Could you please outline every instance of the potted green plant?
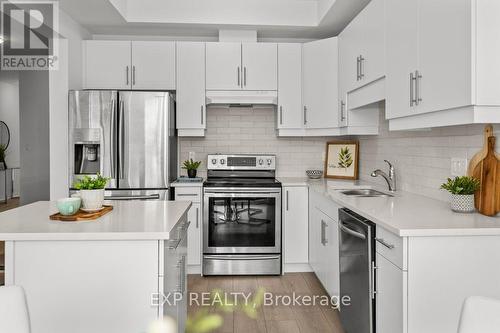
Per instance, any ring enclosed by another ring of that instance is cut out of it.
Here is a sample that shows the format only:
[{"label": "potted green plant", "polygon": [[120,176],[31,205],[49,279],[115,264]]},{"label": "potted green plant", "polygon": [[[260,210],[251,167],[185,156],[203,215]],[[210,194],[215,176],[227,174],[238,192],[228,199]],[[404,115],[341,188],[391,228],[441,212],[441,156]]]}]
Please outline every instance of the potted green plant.
[{"label": "potted green plant", "polygon": [[103,177],[98,173],[95,177],[85,176],[74,184],[74,188],[80,191],[78,195],[82,201],[82,210],[89,211],[98,211],[103,208],[104,196],[104,190],[109,178]]},{"label": "potted green plant", "polygon": [[189,178],[195,178],[197,174],[197,170],[201,164],[203,162],[199,161],[193,161],[193,159],[190,159],[185,161],[184,160],[182,168],[186,170]]},{"label": "potted green plant", "polygon": [[480,181],[475,178],[467,176],[463,176],[459,177],[452,178],[448,178],[446,183],[441,184],[441,189],[444,189],[451,193],[451,209],[456,212],[467,213],[475,211],[474,202],[474,193],[479,189],[480,185]]}]

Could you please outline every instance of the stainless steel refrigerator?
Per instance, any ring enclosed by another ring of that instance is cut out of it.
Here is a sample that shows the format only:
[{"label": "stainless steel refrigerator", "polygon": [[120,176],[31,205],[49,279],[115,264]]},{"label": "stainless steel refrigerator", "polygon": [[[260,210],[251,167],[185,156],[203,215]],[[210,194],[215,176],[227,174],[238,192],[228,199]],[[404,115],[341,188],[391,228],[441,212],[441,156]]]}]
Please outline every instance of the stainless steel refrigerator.
[{"label": "stainless steel refrigerator", "polygon": [[70,187],[79,179],[85,175],[94,176],[98,173],[111,179],[107,187],[106,198],[116,200],[133,200],[170,199],[170,183],[177,178],[177,140],[175,126],[175,98],[170,92],[83,90],[69,92],[69,165]]}]

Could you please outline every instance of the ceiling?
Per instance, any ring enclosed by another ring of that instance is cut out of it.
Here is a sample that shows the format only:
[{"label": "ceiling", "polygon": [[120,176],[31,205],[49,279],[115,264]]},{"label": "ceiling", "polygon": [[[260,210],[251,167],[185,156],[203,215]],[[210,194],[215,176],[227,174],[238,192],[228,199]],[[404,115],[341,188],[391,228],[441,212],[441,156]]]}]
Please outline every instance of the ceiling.
[{"label": "ceiling", "polygon": [[302,38],[323,38],[337,35],[370,0],[84,0],[60,0],[60,8],[94,35],[137,35],[183,37],[217,38],[220,29],[240,29],[257,30],[259,39]]}]

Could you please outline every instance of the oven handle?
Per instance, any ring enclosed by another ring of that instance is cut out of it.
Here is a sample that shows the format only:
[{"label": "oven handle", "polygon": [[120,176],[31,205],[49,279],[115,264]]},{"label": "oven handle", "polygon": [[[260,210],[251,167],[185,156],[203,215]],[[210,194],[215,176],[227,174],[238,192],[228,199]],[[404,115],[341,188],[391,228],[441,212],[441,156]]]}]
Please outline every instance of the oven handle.
[{"label": "oven handle", "polygon": [[207,194],[239,194],[237,195],[244,194],[278,194],[282,192],[280,191],[262,191],[236,190],[205,190],[204,193]]},{"label": "oven handle", "polygon": [[223,260],[271,260],[280,259],[280,255],[272,256],[264,256],[244,255],[204,255],[203,257],[204,259]]}]

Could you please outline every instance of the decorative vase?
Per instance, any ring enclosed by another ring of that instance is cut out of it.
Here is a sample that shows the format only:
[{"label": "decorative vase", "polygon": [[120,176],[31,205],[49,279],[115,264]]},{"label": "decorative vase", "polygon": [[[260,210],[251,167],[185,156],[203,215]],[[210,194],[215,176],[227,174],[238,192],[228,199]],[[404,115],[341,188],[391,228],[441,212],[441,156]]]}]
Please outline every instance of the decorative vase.
[{"label": "decorative vase", "polygon": [[196,178],[197,174],[197,170],[195,169],[191,169],[187,170],[188,177],[191,178]]},{"label": "decorative vase", "polygon": [[80,198],[81,196],[82,202],[82,209],[87,210],[98,210],[102,208],[103,207],[104,199],[104,189],[95,189],[93,190],[80,190],[79,193]]},{"label": "decorative vase", "polygon": [[470,213],[475,211],[474,198],[474,194],[468,195],[462,195],[452,194],[451,197],[451,207],[452,211],[456,212],[465,213]]}]

